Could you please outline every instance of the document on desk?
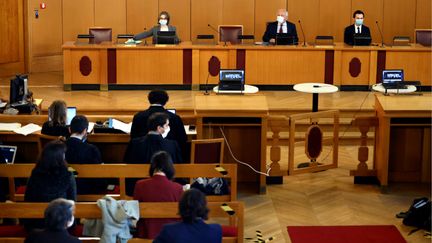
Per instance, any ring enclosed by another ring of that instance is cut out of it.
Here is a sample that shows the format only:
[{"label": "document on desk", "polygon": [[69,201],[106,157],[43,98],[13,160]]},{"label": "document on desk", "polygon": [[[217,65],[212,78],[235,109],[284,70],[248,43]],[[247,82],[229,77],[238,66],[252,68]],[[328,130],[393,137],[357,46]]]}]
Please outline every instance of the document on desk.
[{"label": "document on desk", "polygon": [[33,133],[41,130],[42,128],[41,126],[31,123],[14,130],[15,133],[24,135],[25,136],[26,136]]},{"label": "document on desk", "polygon": [[21,124],[19,123],[0,123],[0,131],[15,131],[13,130],[17,129],[21,127]]},{"label": "document on desk", "polygon": [[94,122],[89,122],[88,128],[87,132],[90,133],[93,131],[95,124]]},{"label": "document on desk", "polygon": [[115,130],[116,129],[120,130],[128,134],[130,134],[131,130],[132,122],[128,123],[125,123],[121,121],[114,119],[112,119],[112,126]]}]

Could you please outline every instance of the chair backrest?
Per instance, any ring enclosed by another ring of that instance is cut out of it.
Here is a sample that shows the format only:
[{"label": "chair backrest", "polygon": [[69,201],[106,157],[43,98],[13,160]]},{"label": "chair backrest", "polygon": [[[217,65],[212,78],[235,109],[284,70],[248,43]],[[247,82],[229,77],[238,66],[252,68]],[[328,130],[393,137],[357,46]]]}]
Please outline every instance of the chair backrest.
[{"label": "chair backrest", "polygon": [[226,41],[231,43],[232,44],[240,44],[243,42],[242,41],[238,39],[238,36],[243,34],[243,26],[241,25],[219,25],[218,28],[220,34],[219,35],[219,41],[224,42]]},{"label": "chair backrest", "polygon": [[191,145],[191,163],[223,163],[224,145],[224,138],[218,138],[216,139],[210,139],[192,140]]},{"label": "chair backrest", "polygon": [[416,29],[415,32],[415,43],[418,43],[425,46],[431,46],[432,44],[432,29]]},{"label": "chair backrest", "polygon": [[40,148],[39,152],[40,151],[41,152],[45,146],[47,144],[52,141],[56,140],[60,140],[64,141],[66,139],[60,136],[52,136],[43,134],[39,134]]},{"label": "chair backrest", "polygon": [[89,34],[93,35],[95,37],[90,39],[89,38],[89,43],[92,44],[99,44],[105,41],[112,41],[112,28],[98,27],[91,27],[93,28],[89,28]]}]

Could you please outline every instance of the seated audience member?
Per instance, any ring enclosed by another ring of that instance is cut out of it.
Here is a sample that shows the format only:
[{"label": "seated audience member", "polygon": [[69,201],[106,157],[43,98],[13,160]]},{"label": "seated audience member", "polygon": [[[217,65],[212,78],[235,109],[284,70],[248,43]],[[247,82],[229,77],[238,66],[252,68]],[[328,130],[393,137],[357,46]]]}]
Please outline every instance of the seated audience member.
[{"label": "seated audience member", "polygon": [[264,42],[269,42],[273,44],[277,43],[276,42],[276,35],[279,34],[286,34],[290,35],[294,37],[294,43],[298,43],[298,38],[295,24],[291,23],[292,22],[287,21],[288,17],[288,11],[284,9],[279,9],[277,12],[277,20],[276,22],[272,22],[267,25],[266,30],[262,38]]},{"label": "seated audience member", "polygon": [[54,200],[50,202],[44,213],[45,217],[45,226],[43,230],[39,231],[34,231],[25,239],[25,243],[42,243],[40,242],[49,243],[78,243],[82,241],[72,236],[68,233],[67,228],[73,225],[74,219],[74,201],[59,198]]},{"label": "seated audience member", "polygon": [[222,242],[222,227],[218,224],[208,224],[203,221],[208,219],[208,214],[209,210],[207,207],[207,202],[204,194],[198,190],[194,189],[189,190],[184,192],[179,203],[179,213],[183,222],[181,222],[165,225],[159,235],[155,238],[154,243],[203,243],[201,242],[210,243],[218,243]]},{"label": "seated audience member", "polygon": [[[157,44],[158,34],[159,30],[160,32],[169,31],[176,31],[175,27],[171,25],[169,25],[170,20],[170,16],[168,12],[164,11],[162,11],[159,16],[158,23],[159,24],[155,26],[151,29],[135,35],[133,39],[136,40],[144,39],[148,37],[153,36],[153,41],[152,39],[153,44]],[[178,43],[179,39],[176,34],[175,38],[175,42]]]},{"label": "seated audience member", "polygon": [[[67,164],[65,160],[65,155],[66,147],[64,143],[60,141],[52,141],[47,144],[43,150],[40,157],[35,166],[28,181],[25,192],[24,201],[29,202],[49,202],[58,198],[63,198],[71,200],[76,200],[76,184],[74,176],[71,172],[68,171]],[[26,228],[29,230],[36,228],[43,229],[43,221],[37,220],[28,220],[25,224]]]},{"label": "seated audience member", "polygon": [[178,144],[182,152],[182,157],[186,159],[190,151],[186,147],[187,137],[182,120],[179,116],[168,111],[164,107],[168,101],[169,97],[166,91],[162,90],[152,90],[148,95],[148,99],[150,106],[147,110],[139,112],[134,116],[131,129],[131,139],[139,137],[144,136],[148,133],[149,129],[147,126],[148,119],[153,113],[160,112],[167,114],[169,116],[170,130],[167,136],[168,139],[175,140]]},{"label": "seated audience member", "polygon": [[[140,180],[136,183],[134,190],[134,200],[137,200],[141,202],[179,202],[183,189],[181,185],[172,181],[175,171],[170,155],[162,150],[154,154],[151,160],[151,164],[149,172],[151,178]],[[158,235],[164,224],[179,221],[175,219],[143,219],[138,222],[138,236],[141,238],[148,238],[153,239]]]},{"label": "seated audience member", "polygon": [[354,45],[354,37],[357,36],[371,37],[370,31],[368,27],[364,25],[363,26],[364,18],[364,14],[365,13],[360,10],[358,10],[353,13],[354,24],[349,26],[345,28],[344,35],[344,42],[349,45]]},{"label": "seated audience member", "polygon": [[48,121],[43,124],[41,133],[46,135],[55,136],[60,136],[67,137],[69,136],[69,132],[68,128],[66,124],[67,116],[67,106],[65,102],[61,100],[56,100],[50,105],[48,109],[48,113],[49,121]]}]

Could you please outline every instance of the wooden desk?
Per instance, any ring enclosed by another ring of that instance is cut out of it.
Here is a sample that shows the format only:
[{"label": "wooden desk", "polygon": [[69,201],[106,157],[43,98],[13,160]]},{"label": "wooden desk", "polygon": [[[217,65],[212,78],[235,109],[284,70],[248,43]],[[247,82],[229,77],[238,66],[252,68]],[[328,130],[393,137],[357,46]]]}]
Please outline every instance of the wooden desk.
[{"label": "wooden desk", "polygon": [[[214,138],[223,138],[225,136],[227,141],[225,145],[230,147],[234,156],[239,160],[248,164],[258,171],[266,172],[266,140],[268,109],[267,101],[265,96],[257,95],[199,95],[195,96],[195,112],[197,119],[197,139]],[[238,165],[238,182],[251,182],[257,185],[256,188],[261,193],[265,193],[266,189],[266,181],[264,175],[259,175],[244,165]],[[233,158],[229,151],[228,147],[224,147],[224,163],[237,163]]]},{"label": "wooden desk", "polygon": [[375,168],[377,172],[377,177],[383,187],[387,186],[389,181],[418,182],[430,182],[431,160],[431,133],[432,97],[429,93],[422,96],[387,96],[376,94],[375,108],[379,123],[378,128],[375,133]]}]

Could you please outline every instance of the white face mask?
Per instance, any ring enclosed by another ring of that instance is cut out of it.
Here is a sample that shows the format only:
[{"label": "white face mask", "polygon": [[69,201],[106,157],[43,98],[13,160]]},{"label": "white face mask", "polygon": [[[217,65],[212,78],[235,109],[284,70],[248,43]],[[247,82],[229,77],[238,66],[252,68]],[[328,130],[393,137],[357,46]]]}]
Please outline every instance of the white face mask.
[{"label": "white face mask", "polygon": [[165,139],[170,131],[170,127],[168,125],[168,127],[164,129],[164,133],[162,135],[163,139],[164,137]]},{"label": "white face mask", "polygon": [[169,22],[165,19],[160,19],[159,22],[160,25],[167,25],[167,22]]},{"label": "white face mask", "polygon": [[356,26],[357,25],[359,26],[363,24],[363,19],[355,19]]},{"label": "white face mask", "polygon": [[74,217],[73,215],[71,219],[67,224],[67,228],[69,228],[73,225],[74,221]]},{"label": "white face mask", "polygon": [[285,18],[282,16],[277,16],[277,22],[281,24],[285,22]]}]

